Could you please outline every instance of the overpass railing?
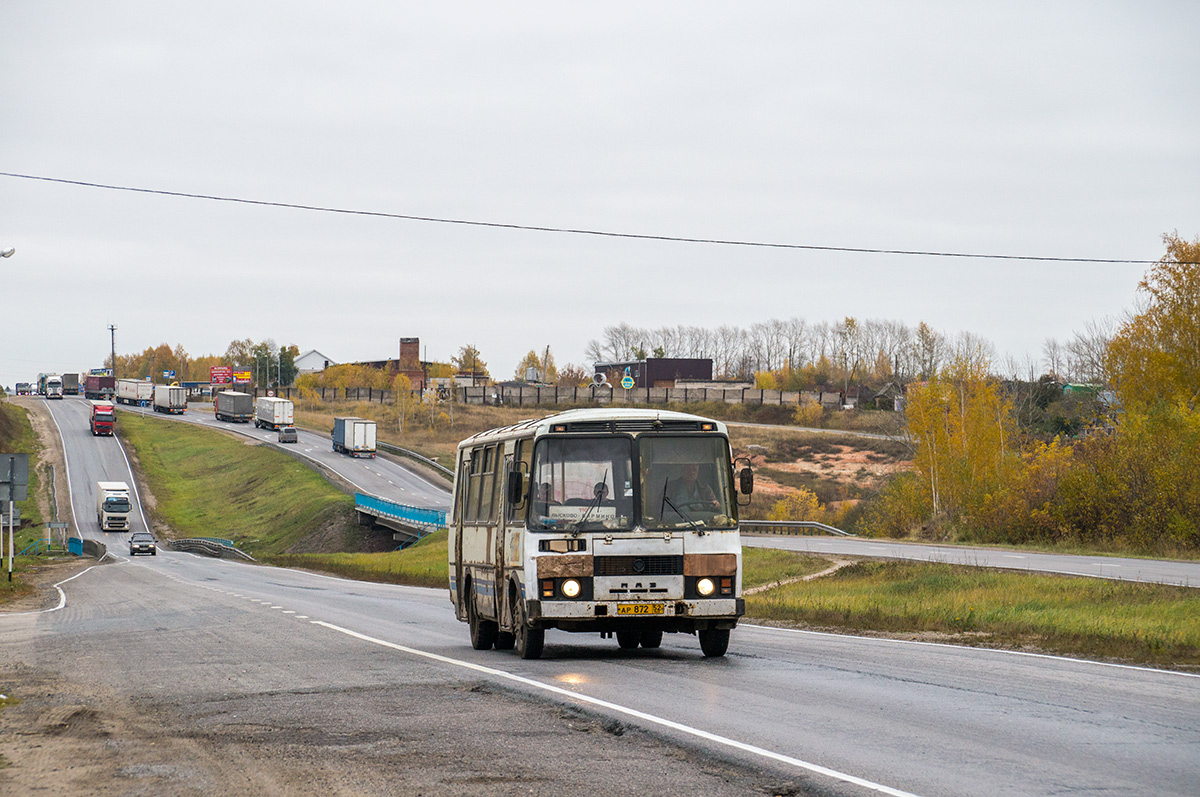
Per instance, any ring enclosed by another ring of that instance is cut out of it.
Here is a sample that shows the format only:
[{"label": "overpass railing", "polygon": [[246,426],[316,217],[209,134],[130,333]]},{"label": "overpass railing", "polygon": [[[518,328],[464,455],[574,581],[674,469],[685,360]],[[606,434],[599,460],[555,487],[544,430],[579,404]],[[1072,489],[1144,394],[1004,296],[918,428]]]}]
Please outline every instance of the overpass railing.
[{"label": "overpass railing", "polygon": [[356,510],[382,517],[386,517],[410,525],[432,529],[446,527],[446,511],[402,504],[368,494],[355,493]]}]

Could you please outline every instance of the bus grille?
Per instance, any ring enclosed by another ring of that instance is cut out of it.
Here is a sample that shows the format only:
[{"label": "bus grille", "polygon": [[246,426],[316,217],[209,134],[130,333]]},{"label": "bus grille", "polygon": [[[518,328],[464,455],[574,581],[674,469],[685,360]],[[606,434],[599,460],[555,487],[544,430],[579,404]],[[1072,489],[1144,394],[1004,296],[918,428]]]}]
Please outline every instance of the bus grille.
[{"label": "bus grille", "polygon": [[595,556],[594,561],[594,576],[662,576],[683,574],[683,555],[650,555],[648,556]]}]

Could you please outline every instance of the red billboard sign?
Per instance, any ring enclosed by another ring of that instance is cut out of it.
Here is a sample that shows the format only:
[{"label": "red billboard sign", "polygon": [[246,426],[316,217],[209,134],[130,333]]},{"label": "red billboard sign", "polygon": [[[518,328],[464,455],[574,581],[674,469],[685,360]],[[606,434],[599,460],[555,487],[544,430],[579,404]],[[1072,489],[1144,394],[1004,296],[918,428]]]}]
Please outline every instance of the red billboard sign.
[{"label": "red billboard sign", "polygon": [[228,366],[212,366],[210,369],[210,382],[213,384],[227,384],[232,382],[232,368]]}]

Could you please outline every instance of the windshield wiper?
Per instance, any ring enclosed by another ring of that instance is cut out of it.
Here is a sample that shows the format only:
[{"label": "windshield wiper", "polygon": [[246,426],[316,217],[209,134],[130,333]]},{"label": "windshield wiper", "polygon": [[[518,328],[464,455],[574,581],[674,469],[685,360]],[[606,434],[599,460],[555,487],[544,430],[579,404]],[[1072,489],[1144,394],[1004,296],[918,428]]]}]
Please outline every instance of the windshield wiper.
[{"label": "windshield wiper", "polygon": [[667,490],[669,483],[669,477],[667,481],[664,485],[663,498],[663,503],[660,507],[660,517],[663,513],[663,506],[669,506],[690,525],[690,527],[698,533],[698,536],[703,536],[705,532],[700,524],[678,507],[669,499]]},{"label": "windshield wiper", "polygon": [[576,524],[571,536],[576,538],[593,510],[598,507],[603,498],[605,491],[608,473],[606,469],[602,482],[597,483],[594,487],[594,498],[591,504],[587,508],[584,514]]}]

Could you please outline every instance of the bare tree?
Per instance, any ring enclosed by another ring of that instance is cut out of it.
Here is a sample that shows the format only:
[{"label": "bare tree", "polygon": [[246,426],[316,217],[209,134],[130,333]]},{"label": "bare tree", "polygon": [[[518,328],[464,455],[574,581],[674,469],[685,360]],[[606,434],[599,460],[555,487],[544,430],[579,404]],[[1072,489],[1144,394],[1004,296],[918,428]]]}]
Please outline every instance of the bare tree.
[{"label": "bare tree", "polygon": [[1106,365],[1107,351],[1115,333],[1116,325],[1113,319],[1107,318],[1098,321],[1094,319],[1088,322],[1083,332],[1077,332],[1066,347],[1069,373],[1072,380],[1098,384],[1107,384],[1109,375]]},{"label": "bare tree", "polygon": [[1066,375],[1066,354],[1062,345],[1054,338],[1046,338],[1043,347],[1043,355],[1047,372],[1057,379],[1063,379]]}]

